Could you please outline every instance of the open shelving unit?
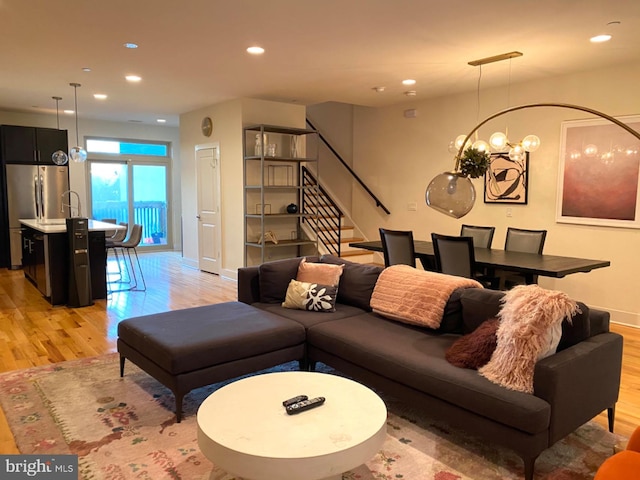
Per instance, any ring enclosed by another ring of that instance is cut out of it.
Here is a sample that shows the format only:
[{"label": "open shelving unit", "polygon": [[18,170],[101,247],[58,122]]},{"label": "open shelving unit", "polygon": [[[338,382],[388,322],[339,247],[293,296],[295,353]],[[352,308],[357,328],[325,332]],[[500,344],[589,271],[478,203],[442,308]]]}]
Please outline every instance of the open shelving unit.
[{"label": "open shelving unit", "polygon": [[243,128],[243,159],[245,266],[258,265],[266,261],[305,255],[315,255],[318,251],[317,234],[317,215],[302,208],[303,192],[312,193],[318,186],[304,186],[301,181],[302,177],[301,172],[302,167],[315,164],[317,172],[318,152],[318,132],[314,130],[267,125],[256,125]]}]

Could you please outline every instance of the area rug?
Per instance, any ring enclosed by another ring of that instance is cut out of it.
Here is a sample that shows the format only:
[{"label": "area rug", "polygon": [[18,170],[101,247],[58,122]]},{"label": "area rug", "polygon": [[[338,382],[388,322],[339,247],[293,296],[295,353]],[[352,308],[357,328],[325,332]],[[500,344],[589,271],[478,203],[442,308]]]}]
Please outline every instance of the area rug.
[{"label": "area rug", "polygon": [[[7,373],[0,375],[0,400],[20,451],[25,454],[75,454],[79,456],[80,478],[84,480],[182,479],[234,480],[233,476],[219,469],[200,453],[197,443],[196,412],[201,402],[223,383],[197,389],[185,397],[183,422],[175,423],[173,396],[170,391],[127,361],[124,378],[120,378],[117,353]],[[523,479],[522,460],[513,453],[448,428],[443,424],[382,394],[389,408],[387,436],[383,449],[368,463],[342,475],[344,480],[414,480]],[[536,462],[536,479],[571,480],[590,479],[621,437],[611,434],[594,422],[590,422],[543,453]],[[295,363],[278,366],[275,370],[295,369]]]}]

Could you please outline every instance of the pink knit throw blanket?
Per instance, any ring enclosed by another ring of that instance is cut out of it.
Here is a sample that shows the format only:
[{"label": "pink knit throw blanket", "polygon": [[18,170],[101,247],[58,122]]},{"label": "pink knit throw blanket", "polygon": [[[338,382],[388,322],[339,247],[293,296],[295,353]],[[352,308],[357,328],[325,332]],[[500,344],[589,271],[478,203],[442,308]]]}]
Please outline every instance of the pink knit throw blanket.
[{"label": "pink knit throw blanket", "polygon": [[440,326],[446,304],[452,292],[458,288],[483,288],[481,284],[475,280],[421,270],[405,265],[394,265],[384,269],[377,281],[370,302],[373,311],[388,318],[412,324],[429,327],[435,329]]}]

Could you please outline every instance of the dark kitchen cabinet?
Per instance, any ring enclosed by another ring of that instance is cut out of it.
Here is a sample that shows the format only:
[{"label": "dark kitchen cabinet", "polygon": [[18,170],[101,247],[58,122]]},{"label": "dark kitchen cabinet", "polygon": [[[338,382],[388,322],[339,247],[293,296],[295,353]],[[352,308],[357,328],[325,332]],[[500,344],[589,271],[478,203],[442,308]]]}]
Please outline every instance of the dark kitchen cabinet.
[{"label": "dark kitchen cabinet", "polygon": [[60,150],[68,153],[68,138],[66,130],[62,130],[47,128],[2,125],[0,128],[0,136],[2,159],[5,164],[53,164],[52,155],[55,151]]}]

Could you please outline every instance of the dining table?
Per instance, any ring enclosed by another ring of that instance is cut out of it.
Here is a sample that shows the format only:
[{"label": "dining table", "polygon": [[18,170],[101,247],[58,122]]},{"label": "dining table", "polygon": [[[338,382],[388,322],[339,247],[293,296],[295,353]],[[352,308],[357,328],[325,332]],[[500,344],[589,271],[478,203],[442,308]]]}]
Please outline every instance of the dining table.
[{"label": "dining table", "polygon": [[[502,250],[500,249],[474,248],[476,266],[490,269],[522,273],[527,279],[532,279],[536,276],[542,276],[556,278],[561,278],[574,273],[589,272],[596,269],[610,266],[610,261],[589,259],[573,257]],[[424,270],[435,270],[435,255],[432,242],[421,240],[414,240],[415,257],[420,260]],[[375,252],[383,252],[381,240],[348,243],[350,247],[363,249]]]}]

